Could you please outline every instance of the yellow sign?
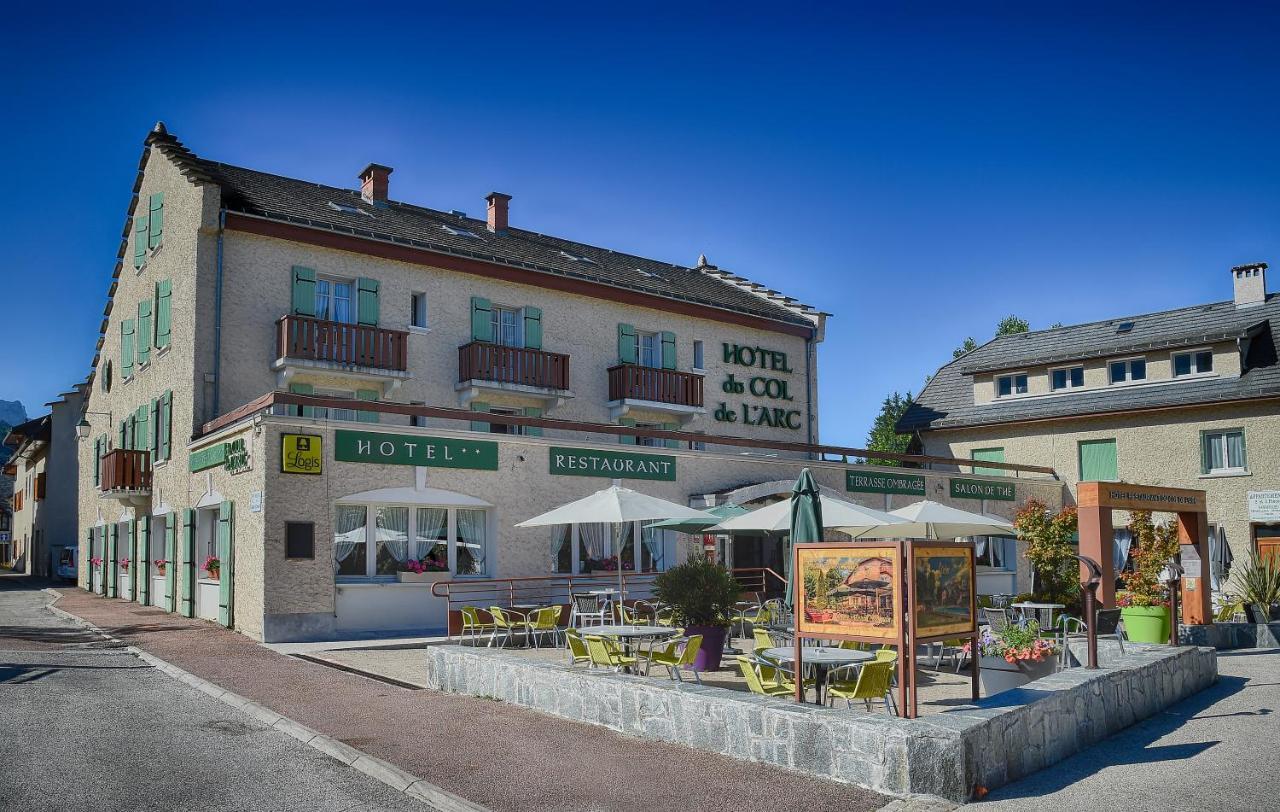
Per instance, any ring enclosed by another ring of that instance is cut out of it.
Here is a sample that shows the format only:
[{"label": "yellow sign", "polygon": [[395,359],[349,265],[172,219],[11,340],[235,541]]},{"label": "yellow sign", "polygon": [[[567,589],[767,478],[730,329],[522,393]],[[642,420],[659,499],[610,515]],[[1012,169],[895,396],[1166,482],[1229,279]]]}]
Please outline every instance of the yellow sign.
[{"label": "yellow sign", "polygon": [[322,437],[313,435],[291,434],[283,434],[281,452],[281,472],[286,473],[309,474],[320,475],[323,467]]}]

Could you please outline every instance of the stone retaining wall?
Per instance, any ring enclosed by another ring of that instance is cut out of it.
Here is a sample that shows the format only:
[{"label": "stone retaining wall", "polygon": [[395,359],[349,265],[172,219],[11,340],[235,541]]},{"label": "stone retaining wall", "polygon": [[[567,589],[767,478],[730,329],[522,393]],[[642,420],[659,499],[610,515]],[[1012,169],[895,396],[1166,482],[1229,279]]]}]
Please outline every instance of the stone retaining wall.
[{"label": "stone retaining wall", "polygon": [[817,707],[725,689],[553,664],[497,650],[452,646],[427,647],[427,685],[438,690],[498,699],[575,721],[599,725],[632,735],[676,743],[741,759],[773,764],[827,779],[851,783],[890,794],[932,794],[962,803],[978,784],[991,789],[1052,764],[1212,684],[1218,677],[1213,649],[1185,647],[1175,649],[1129,643],[1124,657],[1103,646],[1101,670],[1069,669],[1016,690],[914,721],[856,710]]},{"label": "stone retaining wall", "polygon": [[1180,625],[1180,642],[1187,645],[1206,646],[1221,650],[1249,648],[1271,648],[1280,647],[1280,622],[1265,624],[1224,622],[1205,625]]}]

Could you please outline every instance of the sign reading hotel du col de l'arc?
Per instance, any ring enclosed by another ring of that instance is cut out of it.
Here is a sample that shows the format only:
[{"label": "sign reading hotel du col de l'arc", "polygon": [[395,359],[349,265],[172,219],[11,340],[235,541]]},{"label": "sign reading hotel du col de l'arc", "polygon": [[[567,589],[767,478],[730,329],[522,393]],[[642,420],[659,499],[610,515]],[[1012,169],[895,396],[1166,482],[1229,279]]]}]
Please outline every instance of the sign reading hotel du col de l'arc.
[{"label": "sign reading hotel du col de l'arc", "polygon": [[795,371],[790,367],[786,353],[757,346],[736,344],[725,342],[722,346],[724,363],[751,369],[752,373],[730,372],[721,383],[721,392],[730,395],[748,395],[755,398],[764,399],[764,403],[740,403],[734,406],[722,400],[712,414],[714,420],[725,423],[736,423],[800,430],[803,426],[800,410],[788,408],[794,397],[790,390],[791,380],[777,375],[759,374],[764,372],[791,375]]},{"label": "sign reading hotel du col de l'arc", "polygon": [[488,470],[498,470],[498,446],[496,442],[374,432],[339,430],[335,432],[335,461]]},{"label": "sign reading hotel du col de l'arc", "polygon": [[553,475],[578,476],[670,481],[676,481],[677,461],[674,456],[552,446],[549,450],[549,473]]}]

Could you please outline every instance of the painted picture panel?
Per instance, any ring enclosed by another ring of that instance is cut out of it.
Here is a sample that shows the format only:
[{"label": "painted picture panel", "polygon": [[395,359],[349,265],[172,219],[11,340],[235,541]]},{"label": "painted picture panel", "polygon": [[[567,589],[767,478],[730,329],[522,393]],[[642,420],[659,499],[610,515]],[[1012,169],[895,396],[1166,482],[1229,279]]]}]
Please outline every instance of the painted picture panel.
[{"label": "painted picture panel", "polygon": [[804,545],[797,545],[799,606],[798,633],[820,637],[826,634],[858,636],[888,640],[897,638],[901,596],[898,587],[898,550],[896,546],[805,549]]},{"label": "painted picture panel", "polygon": [[967,546],[954,548],[940,547],[915,548],[913,552],[913,568],[916,635],[921,638],[947,634],[971,633],[975,630],[974,605],[975,571],[973,549]]}]

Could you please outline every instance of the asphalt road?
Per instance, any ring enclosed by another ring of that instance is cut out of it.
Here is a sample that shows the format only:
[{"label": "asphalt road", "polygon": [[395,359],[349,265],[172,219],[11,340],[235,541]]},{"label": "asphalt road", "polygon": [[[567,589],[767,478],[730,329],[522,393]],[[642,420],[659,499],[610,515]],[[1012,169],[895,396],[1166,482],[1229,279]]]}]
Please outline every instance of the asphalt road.
[{"label": "asphalt road", "polygon": [[1245,650],[1219,653],[1220,680],[1213,687],[1065,761],[995,791],[976,807],[982,810],[1052,810],[1056,812],[1119,810],[1126,812],[1178,810],[1255,812],[1280,809],[1280,714],[1280,650]]},{"label": "asphalt road", "polygon": [[291,738],[155,670],[132,655],[46,610],[50,595],[0,577],[0,810],[345,810],[421,810],[427,807]]}]

